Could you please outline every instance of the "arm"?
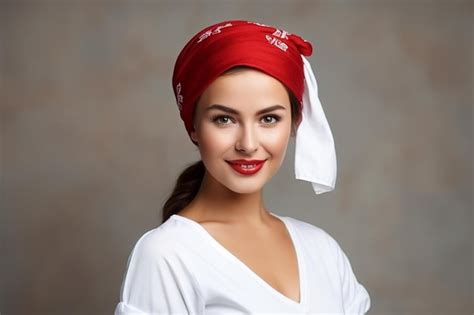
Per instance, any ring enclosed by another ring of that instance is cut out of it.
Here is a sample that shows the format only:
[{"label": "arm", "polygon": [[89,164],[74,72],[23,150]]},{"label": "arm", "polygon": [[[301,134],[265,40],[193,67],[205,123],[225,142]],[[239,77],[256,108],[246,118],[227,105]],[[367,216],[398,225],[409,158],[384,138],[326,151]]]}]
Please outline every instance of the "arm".
[{"label": "arm", "polygon": [[333,252],[335,259],[335,263],[339,272],[342,296],[345,314],[355,315],[364,314],[370,309],[371,301],[368,293],[364,286],[359,283],[354,274],[349,260],[344,252],[335,239],[326,233],[327,239],[332,252]]},{"label": "arm", "polygon": [[146,235],[142,236],[135,246],[128,260],[126,274],[121,289],[121,298],[115,310],[115,315],[128,315],[195,314],[204,314],[204,305],[198,285],[194,278],[185,267],[182,261],[171,251],[165,251],[156,241]]}]

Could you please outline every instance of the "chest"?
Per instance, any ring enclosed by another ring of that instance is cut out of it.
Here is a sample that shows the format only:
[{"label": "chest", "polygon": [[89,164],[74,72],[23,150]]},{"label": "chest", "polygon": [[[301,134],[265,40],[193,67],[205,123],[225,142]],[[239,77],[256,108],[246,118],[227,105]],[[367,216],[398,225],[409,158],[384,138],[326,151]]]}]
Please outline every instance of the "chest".
[{"label": "chest", "polygon": [[243,267],[249,269],[254,275],[262,280],[274,290],[288,298],[298,303],[300,300],[300,276],[297,253],[292,240],[285,228],[275,228],[273,233],[269,234],[263,235],[249,231],[234,229],[225,229],[220,226],[203,224],[203,226],[214,239],[228,252],[237,260],[243,263]]}]

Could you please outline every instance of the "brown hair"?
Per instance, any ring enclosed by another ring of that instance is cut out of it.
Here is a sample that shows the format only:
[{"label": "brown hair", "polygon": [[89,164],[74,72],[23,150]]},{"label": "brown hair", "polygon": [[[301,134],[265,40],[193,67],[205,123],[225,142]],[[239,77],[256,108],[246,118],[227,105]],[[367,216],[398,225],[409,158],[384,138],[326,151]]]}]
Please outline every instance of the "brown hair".
[{"label": "brown hair", "polygon": [[[164,223],[168,218],[177,213],[188,205],[196,196],[202,182],[205,172],[205,167],[201,159],[200,160],[191,164],[187,165],[177,179],[175,186],[171,193],[165,202],[162,209],[162,223]],[[291,134],[292,138],[296,134],[297,123],[300,119],[299,102],[293,93],[287,88],[288,93],[290,100],[292,125]],[[246,66],[236,66],[224,72],[225,73],[237,70],[250,68]],[[197,105],[193,107],[196,109]]]}]

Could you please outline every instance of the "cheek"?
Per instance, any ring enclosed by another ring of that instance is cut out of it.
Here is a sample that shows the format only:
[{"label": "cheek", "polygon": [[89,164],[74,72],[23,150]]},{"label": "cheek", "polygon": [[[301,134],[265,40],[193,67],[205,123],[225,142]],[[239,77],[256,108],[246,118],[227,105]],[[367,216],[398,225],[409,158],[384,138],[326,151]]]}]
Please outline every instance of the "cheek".
[{"label": "cheek", "polygon": [[267,134],[266,137],[265,142],[267,149],[275,155],[284,155],[286,151],[288,144],[290,136],[290,128],[283,127],[285,128],[275,128],[272,132]]},{"label": "cheek", "polygon": [[230,131],[217,130],[216,128],[212,128],[212,126],[202,128],[202,136],[199,142],[199,149],[203,157],[215,155],[221,155],[228,150],[232,146],[233,142],[232,140],[234,137]]}]

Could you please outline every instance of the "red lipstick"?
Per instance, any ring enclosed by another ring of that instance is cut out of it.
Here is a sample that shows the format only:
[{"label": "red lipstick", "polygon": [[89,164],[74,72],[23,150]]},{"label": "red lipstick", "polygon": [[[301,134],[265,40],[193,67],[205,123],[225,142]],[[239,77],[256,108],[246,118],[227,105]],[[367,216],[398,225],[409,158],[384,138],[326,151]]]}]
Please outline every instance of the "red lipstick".
[{"label": "red lipstick", "polygon": [[266,160],[245,160],[239,159],[241,160],[236,160],[226,161],[234,170],[241,174],[246,175],[252,175],[258,172],[263,166]]}]

